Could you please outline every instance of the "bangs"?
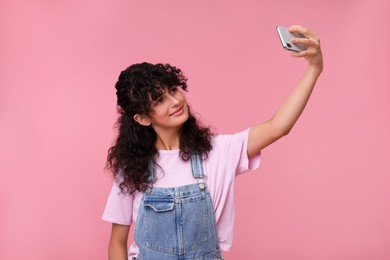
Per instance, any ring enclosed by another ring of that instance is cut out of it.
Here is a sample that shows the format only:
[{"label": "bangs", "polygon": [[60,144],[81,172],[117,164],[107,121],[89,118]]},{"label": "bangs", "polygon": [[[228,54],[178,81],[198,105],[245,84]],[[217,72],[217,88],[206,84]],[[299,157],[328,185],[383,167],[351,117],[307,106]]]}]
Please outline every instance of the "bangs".
[{"label": "bangs", "polygon": [[156,84],[152,89],[148,91],[148,95],[149,95],[151,100],[154,101],[155,101],[163,95],[166,91],[170,91],[172,88],[177,87],[182,87],[180,86],[171,85],[169,86],[164,85]]}]

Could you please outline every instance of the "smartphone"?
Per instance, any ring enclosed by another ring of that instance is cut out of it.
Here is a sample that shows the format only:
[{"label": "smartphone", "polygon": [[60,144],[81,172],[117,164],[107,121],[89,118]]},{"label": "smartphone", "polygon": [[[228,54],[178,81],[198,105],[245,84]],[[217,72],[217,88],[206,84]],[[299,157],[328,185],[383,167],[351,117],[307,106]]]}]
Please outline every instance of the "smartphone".
[{"label": "smartphone", "polygon": [[292,51],[299,52],[303,51],[307,49],[306,45],[301,44],[297,44],[291,43],[291,38],[305,38],[305,36],[299,33],[292,33],[288,31],[288,28],[281,26],[277,26],[276,29],[277,31],[283,47],[287,50]]}]

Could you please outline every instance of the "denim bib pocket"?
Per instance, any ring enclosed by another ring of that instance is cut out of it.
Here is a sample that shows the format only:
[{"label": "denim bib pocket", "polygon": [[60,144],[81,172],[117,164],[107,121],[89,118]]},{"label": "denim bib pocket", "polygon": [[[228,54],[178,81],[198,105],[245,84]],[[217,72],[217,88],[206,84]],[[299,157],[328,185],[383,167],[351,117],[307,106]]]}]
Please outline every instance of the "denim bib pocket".
[{"label": "denim bib pocket", "polygon": [[143,205],[145,217],[144,220],[144,227],[143,231],[146,239],[146,247],[153,250],[162,252],[170,254],[176,254],[174,244],[175,246],[177,242],[175,228],[171,228],[176,226],[175,219],[175,202],[173,197],[161,197],[147,196],[144,198]]},{"label": "denim bib pocket", "polygon": [[144,205],[145,207],[149,207],[155,211],[156,212],[163,212],[170,211],[174,209],[174,199],[172,198],[146,198],[144,201]]}]

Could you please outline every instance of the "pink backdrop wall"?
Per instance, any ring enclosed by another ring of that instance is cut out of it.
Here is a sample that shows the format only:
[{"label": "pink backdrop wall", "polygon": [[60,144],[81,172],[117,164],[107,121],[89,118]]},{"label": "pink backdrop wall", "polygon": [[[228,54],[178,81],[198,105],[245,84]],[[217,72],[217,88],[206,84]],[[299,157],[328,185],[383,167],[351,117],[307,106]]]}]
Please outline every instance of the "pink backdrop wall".
[{"label": "pink backdrop wall", "polygon": [[237,217],[233,250],[225,255],[227,259],[308,260],[381,260],[390,259],[390,71],[389,1],[313,1],[309,0],[273,1],[39,1],[0,0],[0,259],[61,260],[106,259],[110,225],[100,220],[111,184],[111,177],[103,171],[107,150],[114,138],[113,124],[116,118],[114,84],[120,71],[130,64],[141,61],[167,62],[181,67],[189,78],[190,101],[205,123],[213,126],[216,132],[235,132],[269,119],[305,69],[305,61],[293,59],[281,47],[275,31],[275,25],[303,24],[315,29],[321,37],[325,61],[325,68],[306,110],[289,136],[263,151],[263,162],[258,171],[239,178],[236,191]]}]

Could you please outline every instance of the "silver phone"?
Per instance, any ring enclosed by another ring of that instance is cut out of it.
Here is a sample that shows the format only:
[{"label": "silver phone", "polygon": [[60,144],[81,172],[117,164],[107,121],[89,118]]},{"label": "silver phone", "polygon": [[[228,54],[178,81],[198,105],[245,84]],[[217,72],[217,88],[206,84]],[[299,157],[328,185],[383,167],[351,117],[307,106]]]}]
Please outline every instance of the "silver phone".
[{"label": "silver phone", "polygon": [[298,52],[300,52],[306,50],[307,48],[305,45],[301,44],[297,44],[291,43],[291,38],[305,38],[305,36],[299,33],[292,33],[288,31],[288,28],[281,26],[277,26],[276,29],[277,31],[283,47],[287,50]]}]

